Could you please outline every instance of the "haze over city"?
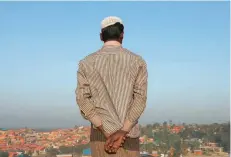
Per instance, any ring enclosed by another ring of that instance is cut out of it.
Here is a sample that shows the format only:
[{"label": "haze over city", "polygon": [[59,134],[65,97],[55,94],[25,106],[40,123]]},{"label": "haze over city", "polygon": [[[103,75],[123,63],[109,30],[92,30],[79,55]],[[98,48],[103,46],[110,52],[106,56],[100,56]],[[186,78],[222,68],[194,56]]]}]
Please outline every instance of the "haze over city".
[{"label": "haze over city", "polygon": [[154,2],[112,2],[108,3],[102,2],[81,2],[77,3],[71,2],[40,2],[8,3],[2,2],[0,6],[0,44],[0,61],[1,65],[0,90],[0,127],[32,127],[37,128],[68,127],[90,124],[81,117],[75,99],[75,90],[77,83],[76,74],[79,61],[85,56],[99,49],[102,45],[99,37],[101,20],[106,16],[115,15],[121,17],[125,26],[125,36],[123,46],[142,56],[147,62],[149,75],[148,82],[148,100],[146,109],[140,120],[141,124],[171,120],[176,123],[219,123],[229,121],[230,108],[229,103],[229,33],[229,2]]}]

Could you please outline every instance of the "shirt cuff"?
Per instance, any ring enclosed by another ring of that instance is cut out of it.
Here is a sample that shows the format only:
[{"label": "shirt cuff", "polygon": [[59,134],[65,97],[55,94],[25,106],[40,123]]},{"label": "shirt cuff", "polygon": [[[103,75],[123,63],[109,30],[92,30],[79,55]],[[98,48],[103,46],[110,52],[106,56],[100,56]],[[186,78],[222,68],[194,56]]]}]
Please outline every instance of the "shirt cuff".
[{"label": "shirt cuff", "polygon": [[127,119],[126,119],[122,128],[120,129],[127,132],[130,132],[133,127],[137,122],[132,122]]},{"label": "shirt cuff", "polygon": [[93,124],[94,127],[98,127],[103,124],[102,123],[100,116],[98,116],[97,114],[95,115],[88,120]]}]

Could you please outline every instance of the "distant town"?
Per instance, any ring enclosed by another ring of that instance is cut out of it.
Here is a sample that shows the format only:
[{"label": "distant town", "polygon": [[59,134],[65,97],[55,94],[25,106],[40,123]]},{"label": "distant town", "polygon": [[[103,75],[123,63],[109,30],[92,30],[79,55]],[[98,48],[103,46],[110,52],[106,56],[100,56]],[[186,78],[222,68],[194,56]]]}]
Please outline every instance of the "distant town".
[{"label": "distant town", "polygon": [[[217,124],[217,123],[207,125],[187,124],[176,125],[169,121],[169,122],[149,124],[145,126],[141,126],[140,147],[140,152],[141,156],[166,157],[175,157],[212,156],[216,157],[221,156],[228,157],[230,152],[230,123]],[[42,131],[30,128],[14,129],[10,129],[0,128],[0,157],[91,157],[90,143],[90,126],[77,126],[67,129],[57,129],[49,131]]]}]

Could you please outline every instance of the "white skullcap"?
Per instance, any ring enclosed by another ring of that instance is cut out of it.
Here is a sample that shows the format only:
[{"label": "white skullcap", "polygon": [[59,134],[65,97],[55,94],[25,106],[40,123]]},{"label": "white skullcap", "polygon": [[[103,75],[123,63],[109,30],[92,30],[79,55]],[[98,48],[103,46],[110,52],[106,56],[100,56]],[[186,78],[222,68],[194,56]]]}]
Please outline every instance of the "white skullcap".
[{"label": "white skullcap", "polygon": [[102,29],[111,25],[113,25],[118,22],[122,24],[123,24],[121,19],[119,17],[113,16],[108,16],[110,17],[106,17],[103,21],[102,19],[101,25],[101,29]]}]

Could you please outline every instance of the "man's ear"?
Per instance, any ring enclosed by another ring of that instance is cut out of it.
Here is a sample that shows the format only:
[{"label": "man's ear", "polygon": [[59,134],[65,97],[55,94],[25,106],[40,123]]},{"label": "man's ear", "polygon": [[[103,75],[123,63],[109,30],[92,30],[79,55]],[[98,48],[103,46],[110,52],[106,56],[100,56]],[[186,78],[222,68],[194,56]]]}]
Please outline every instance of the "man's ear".
[{"label": "man's ear", "polygon": [[103,37],[101,32],[100,35],[100,40],[103,41]]},{"label": "man's ear", "polygon": [[120,35],[119,40],[119,41],[122,45],[124,35],[123,31]]},{"label": "man's ear", "polygon": [[123,39],[124,35],[124,33],[123,31],[120,35],[120,39]]}]

